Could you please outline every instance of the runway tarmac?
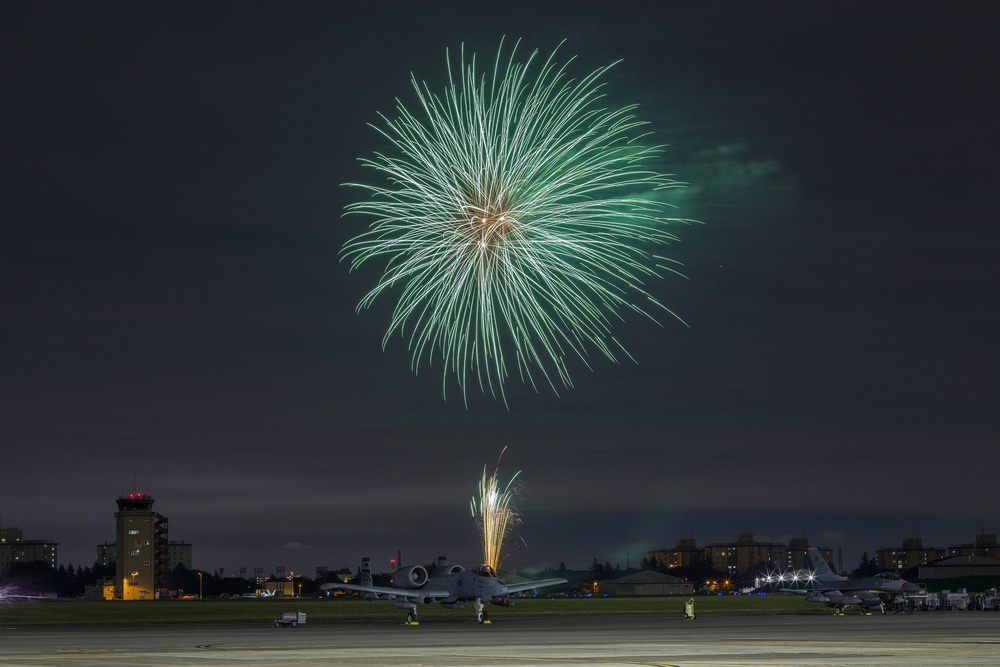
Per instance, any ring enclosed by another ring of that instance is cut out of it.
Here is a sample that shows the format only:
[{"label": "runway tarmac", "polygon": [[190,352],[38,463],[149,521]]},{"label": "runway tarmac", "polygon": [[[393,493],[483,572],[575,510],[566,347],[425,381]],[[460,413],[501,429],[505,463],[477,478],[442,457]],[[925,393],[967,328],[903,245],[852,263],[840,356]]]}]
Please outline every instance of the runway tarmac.
[{"label": "runway tarmac", "polygon": [[275,628],[268,618],[259,625],[227,624],[90,627],[68,626],[0,627],[0,665],[41,667],[126,665],[133,667],[252,665],[342,666],[347,667],[429,665],[444,667],[626,665],[693,667],[814,667],[886,667],[997,666],[1000,662],[1000,613],[954,611],[882,616],[711,614],[687,622],[679,616],[510,617],[482,626],[468,619],[426,622],[414,627],[392,622],[306,624],[295,628]]}]

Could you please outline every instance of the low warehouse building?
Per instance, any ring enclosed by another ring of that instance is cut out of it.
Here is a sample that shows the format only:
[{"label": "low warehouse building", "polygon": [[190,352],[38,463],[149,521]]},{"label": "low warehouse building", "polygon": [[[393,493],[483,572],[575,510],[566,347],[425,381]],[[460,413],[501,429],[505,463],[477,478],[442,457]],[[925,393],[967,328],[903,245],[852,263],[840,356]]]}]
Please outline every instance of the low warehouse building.
[{"label": "low warehouse building", "polygon": [[631,596],[647,596],[692,595],[695,588],[691,582],[666,574],[650,570],[646,570],[611,581],[602,583],[601,592],[610,596],[622,597]]},{"label": "low warehouse building", "polygon": [[927,565],[923,565],[918,568],[918,578],[922,581],[928,579],[947,579],[972,576],[1000,576],[1000,560],[984,556],[961,555],[940,559]]}]

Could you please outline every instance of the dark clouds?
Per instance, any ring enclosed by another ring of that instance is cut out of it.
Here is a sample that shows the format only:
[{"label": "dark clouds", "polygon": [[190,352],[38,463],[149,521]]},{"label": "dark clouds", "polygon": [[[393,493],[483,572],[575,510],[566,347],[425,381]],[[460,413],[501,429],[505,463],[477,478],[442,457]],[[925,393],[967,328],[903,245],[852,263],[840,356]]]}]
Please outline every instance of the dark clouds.
[{"label": "dark clouds", "polygon": [[[363,553],[477,559],[468,504],[479,475],[506,444],[504,471],[524,470],[524,543],[510,558],[512,564],[618,558],[693,535],[703,545],[751,528],[760,538],[801,534],[856,557],[915,534],[940,547],[998,527],[995,509],[982,505],[983,473],[997,463],[998,246],[993,202],[998,166],[996,11],[977,3],[667,3],[627,3],[610,15],[606,5],[507,4],[482,21],[463,9],[384,5],[343,10],[324,3],[8,4],[1,11],[0,181],[3,220],[0,436],[5,458],[0,507],[4,524],[61,544],[62,561],[90,562],[95,544],[113,538],[114,497],[135,483],[152,492],[176,539],[194,542],[196,568],[345,566]],[[692,187],[674,195],[680,215],[698,218],[664,254],[683,263],[684,279],[669,276],[651,289],[691,326],[628,319],[616,333],[638,361],[571,369],[577,387],[557,397],[513,385],[509,411],[488,397],[443,401],[438,370],[412,375],[404,339],[380,349],[389,304],[355,315],[354,306],[375,276],[367,269],[350,276],[336,254],[361,223],[339,217],[351,193],[337,184],[367,177],[355,160],[378,147],[378,136],[364,125],[409,97],[408,73],[434,82],[444,74],[444,49],[465,42],[490,57],[504,34],[547,52],[565,37],[582,71],[622,58],[608,80],[612,102],[635,103],[668,149],[668,170]]]}]

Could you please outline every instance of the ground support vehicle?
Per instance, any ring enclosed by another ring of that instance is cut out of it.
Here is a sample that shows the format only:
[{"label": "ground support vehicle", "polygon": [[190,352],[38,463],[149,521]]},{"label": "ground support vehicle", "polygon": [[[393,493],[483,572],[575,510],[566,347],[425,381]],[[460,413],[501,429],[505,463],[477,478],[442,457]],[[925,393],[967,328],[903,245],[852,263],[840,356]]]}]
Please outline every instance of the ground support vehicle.
[{"label": "ground support vehicle", "polygon": [[296,627],[301,624],[305,624],[306,620],[306,614],[302,612],[282,612],[274,619],[275,627]]}]

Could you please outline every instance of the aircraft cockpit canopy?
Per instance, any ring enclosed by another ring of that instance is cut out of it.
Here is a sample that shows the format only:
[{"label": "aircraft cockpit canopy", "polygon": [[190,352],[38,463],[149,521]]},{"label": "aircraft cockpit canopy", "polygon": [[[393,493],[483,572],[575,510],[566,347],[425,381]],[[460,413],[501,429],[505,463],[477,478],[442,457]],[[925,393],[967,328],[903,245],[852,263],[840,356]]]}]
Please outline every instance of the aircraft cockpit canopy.
[{"label": "aircraft cockpit canopy", "polygon": [[489,565],[483,564],[476,568],[475,574],[486,577],[497,579],[498,577],[495,571]]}]

